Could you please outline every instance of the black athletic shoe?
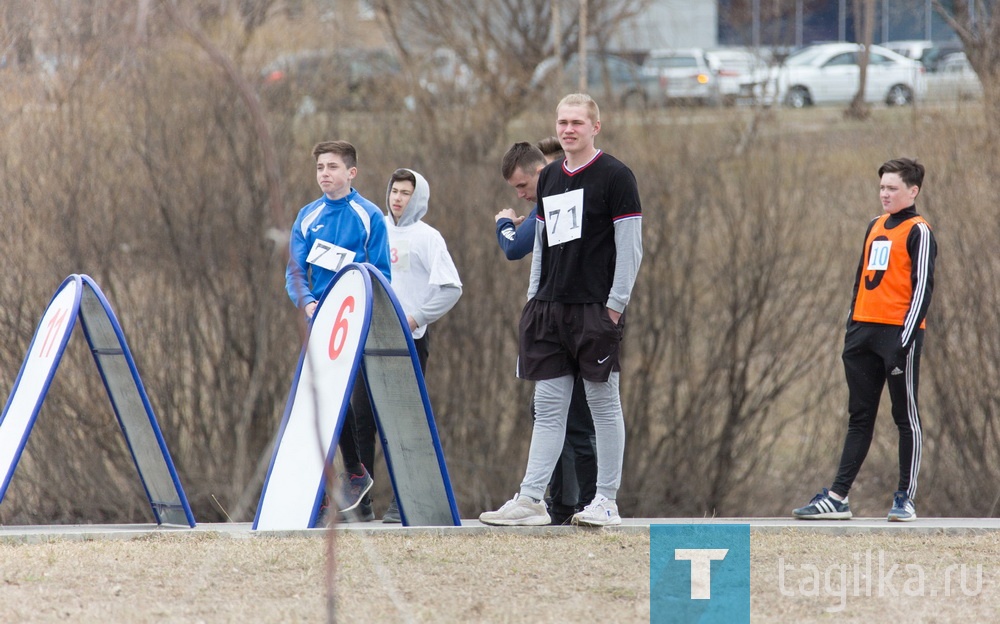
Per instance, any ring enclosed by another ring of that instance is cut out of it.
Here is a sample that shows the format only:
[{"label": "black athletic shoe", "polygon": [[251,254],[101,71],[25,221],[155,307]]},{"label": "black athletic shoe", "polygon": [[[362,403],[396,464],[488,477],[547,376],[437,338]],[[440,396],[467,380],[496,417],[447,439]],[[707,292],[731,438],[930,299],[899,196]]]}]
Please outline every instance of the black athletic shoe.
[{"label": "black athletic shoe", "polygon": [[569,525],[573,515],[578,511],[574,508],[563,505],[551,505],[549,509],[549,514],[551,518],[551,525]]},{"label": "black athletic shoe", "polygon": [[340,490],[338,494],[339,511],[344,512],[351,511],[360,505],[365,496],[373,486],[373,480],[363,465],[361,475],[354,475],[346,472],[340,475]]},{"label": "black athletic shoe", "polygon": [[395,498],[393,498],[388,509],[383,516],[382,521],[384,523],[401,523],[401,517],[399,511],[397,502]]},{"label": "black athletic shoe", "polygon": [[338,512],[338,523],[351,522],[370,522],[375,520],[375,516],[372,503],[370,497],[366,496],[354,509],[344,512]]}]

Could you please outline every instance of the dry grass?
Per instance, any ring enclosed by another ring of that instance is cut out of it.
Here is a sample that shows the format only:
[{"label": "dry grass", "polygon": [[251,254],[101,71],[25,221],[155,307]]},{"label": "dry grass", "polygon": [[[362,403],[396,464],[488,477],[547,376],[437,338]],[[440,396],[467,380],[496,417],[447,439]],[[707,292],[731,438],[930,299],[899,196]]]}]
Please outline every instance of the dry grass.
[{"label": "dry grass", "polygon": [[[600,612],[613,622],[649,622],[649,537],[643,534],[568,531],[547,537],[526,536],[513,532],[466,536],[337,535],[337,621],[392,622],[581,622]],[[306,538],[251,538],[167,535],[129,541],[61,542],[27,545],[0,544],[0,622],[324,622],[325,616],[326,540]],[[996,621],[1000,608],[996,571],[1000,558],[1000,535],[859,535],[829,538],[793,530],[752,534],[752,617],[760,622],[883,622],[887,612],[906,622]],[[959,566],[964,563],[967,573],[963,586]],[[975,573],[982,565],[982,584]],[[815,585],[811,565],[819,576]]]},{"label": "dry grass", "polygon": [[[60,620],[82,622],[325,622],[326,543],[323,539],[293,538],[232,539],[213,537],[158,537],[125,542],[60,542],[36,545],[0,545],[0,622],[44,622]],[[566,533],[565,537],[524,537],[513,533],[465,537],[337,536],[337,622],[402,622],[503,621],[526,618],[532,621],[578,621],[597,608],[610,608],[620,622],[648,621],[648,536],[617,533]]]}]

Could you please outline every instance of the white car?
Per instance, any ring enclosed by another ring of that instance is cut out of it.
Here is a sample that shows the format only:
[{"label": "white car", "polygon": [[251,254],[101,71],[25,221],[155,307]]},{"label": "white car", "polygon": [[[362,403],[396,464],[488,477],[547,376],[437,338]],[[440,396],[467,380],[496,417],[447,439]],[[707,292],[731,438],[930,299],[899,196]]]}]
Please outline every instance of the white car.
[{"label": "white car", "polygon": [[746,48],[732,47],[708,50],[704,53],[709,65],[716,78],[718,94],[725,105],[733,105],[741,95],[741,86],[752,81],[754,77],[767,70],[768,64],[767,56],[761,52]]},{"label": "white car", "polygon": [[983,91],[981,82],[968,60],[965,53],[957,52],[946,56],[939,61],[937,71],[928,75],[927,80],[928,85],[927,92],[927,99],[953,100],[958,99],[963,100],[978,99],[982,97]]},{"label": "white car", "polygon": [[[834,43],[810,46],[788,56],[782,64],[771,72],[770,79],[763,87],[763,96],[796,108],[816,104],[849,103],[858,91],[860,80],[859,57],[863,49],[861,45],[852,43]],[[926,92],[925,69],[920,62],[907,58],[880,46],[873,45],[870,50],[864,98],[869,103],[884,102],[889,105],[906,105],[923,98]]]},{"label": "white car", "polygon": [[940,62],[948,55],[963,51],[963,43],[955,39],[946,41],[916,40],[905,40],[885,42],[880,45],[904,56],[921,62],[929,73],[937,72]]}]

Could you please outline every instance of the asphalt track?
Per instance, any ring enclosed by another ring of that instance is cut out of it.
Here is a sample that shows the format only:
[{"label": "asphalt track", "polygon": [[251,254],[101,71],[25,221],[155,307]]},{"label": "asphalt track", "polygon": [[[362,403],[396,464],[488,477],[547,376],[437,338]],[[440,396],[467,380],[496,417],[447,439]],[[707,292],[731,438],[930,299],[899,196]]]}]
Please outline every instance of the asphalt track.
[{"label": "asphalt track", "polygon": [[[786,518],[642,518],[638,519],[623,519],[623,525],[600,529],[566,526],[518,527],[498,527],[484,525],[477,520],[463,520],[461,526],[404,527],[398,524],[385,524],[378,522],[340,524],[334,527],[335,531],[370,535],[390,533],[397,536],[427,535],[470,535],[511,532],[527,535],[554,535],[597,530],[633,533],[648,532],[650,525],[669,524],[749,524],[753,533],[778,533],[786,531],[806,531],[829,535],[846,535],[882,533],[937,535],[969,535],[1000,531],[1000,518],[927,518],[907,523],[887,522],[885,518],[856,518],[846,521],[805,521]],[[323,537],[326,529],[313,529],[282,531],[252,531],[252,523],[203,523],[194,527],[150,524],[121,524],[0,526],[0,543],[36,544],[63,541],[129,540],[159,534],[180,536],[209,534],[236,539],[267,537]]]}]

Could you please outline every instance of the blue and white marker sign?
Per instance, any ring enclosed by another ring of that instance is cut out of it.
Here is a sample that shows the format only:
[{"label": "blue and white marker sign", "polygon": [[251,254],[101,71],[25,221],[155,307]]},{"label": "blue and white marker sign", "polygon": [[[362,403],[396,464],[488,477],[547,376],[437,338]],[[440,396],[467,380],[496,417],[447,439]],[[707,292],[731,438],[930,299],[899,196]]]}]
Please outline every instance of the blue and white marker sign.
[{"label": "blue and white marker sign", "polygon": [[355,375],[360,362],[360,347],[367,334],[370,315],[370,282],[366,271],[345,270],[339,273],[317,307],[299,366],[254,523],[254,529],[295,529],[311,527],[318,513],[324,490],[324,467],[331,461],[344,420]]},{"label": "blue and white marker sign", "polygon": [[369,264],[348,264],[338,273],[319,302],[299,363],[253,526],[254,530],[288,530],[310,528],[316,524],[325,488],[325,468],[332,463],[358,371],[366,384],[404,525],[456,525],[460,522],[416,352],[404,314],[382,273]]},{"label": "blue and white marker sign", "polygon": [[36,331],[21,369],[0,419],[0,503],[4,496],[77,321],[82,320],[83,329],[149,501],[157,523],[195,526],[195,521],[117,318],[97,284],[87,275],[72,275],[63,282],[49,304]]}]

